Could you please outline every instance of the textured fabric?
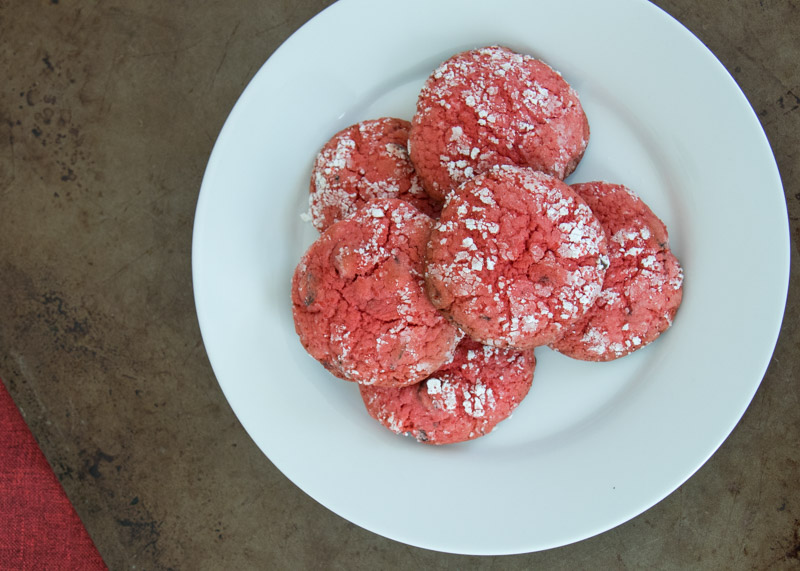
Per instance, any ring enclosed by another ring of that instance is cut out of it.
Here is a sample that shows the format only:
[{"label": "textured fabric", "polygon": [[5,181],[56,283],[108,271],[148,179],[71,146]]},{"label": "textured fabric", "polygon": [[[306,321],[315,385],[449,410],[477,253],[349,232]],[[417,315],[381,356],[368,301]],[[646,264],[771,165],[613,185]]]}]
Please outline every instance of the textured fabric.
[{"label": "textured fabric", "polygon": [[60,569],[93,570],[106,568],[92,541],[2,382],[0,382],[0,570],[19,570]]}]

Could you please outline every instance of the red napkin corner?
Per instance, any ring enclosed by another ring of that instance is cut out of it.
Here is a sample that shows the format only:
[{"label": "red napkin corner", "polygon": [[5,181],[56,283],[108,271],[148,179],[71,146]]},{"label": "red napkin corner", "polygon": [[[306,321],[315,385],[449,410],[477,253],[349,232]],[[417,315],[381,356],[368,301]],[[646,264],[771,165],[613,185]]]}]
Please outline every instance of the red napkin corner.
[{"label": "red napkin corner", "polygon": [[2,381],[0,381],[0,570],[49,570],[53,569],[102,570],[107,569],[95,546]]}]

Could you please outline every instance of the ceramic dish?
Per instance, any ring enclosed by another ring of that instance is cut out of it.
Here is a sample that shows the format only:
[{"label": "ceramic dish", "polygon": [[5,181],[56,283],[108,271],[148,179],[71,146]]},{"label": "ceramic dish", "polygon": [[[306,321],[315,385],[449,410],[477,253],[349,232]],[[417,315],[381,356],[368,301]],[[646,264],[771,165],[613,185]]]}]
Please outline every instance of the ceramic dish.
[{"label": "ceramic dish", "polygon": [[[383,536],[420,547],[466,554],[510,554],[557,547],[601,533],[643,512],[676,489],[704,463],[734,428],[761,382],[777,339],[788,287],[789,236],[785,201],[775,162],[759,122],[739,88],[717,60],[691,33],[655,6],[640,0],[541,2],[537,1],[413,0],[401,1],[341,0],[312,19],[277,50],[254,77],[231,112],[210,157],[198,201],[193,240],[193,276],[198,317],[208,355],[223,392],[246,430],[269,459],[300,488],[343,518]],[[297,261],[317,235],[311,224],[303,221],[313,156],[332,134],[359,120],[383,116],[412,117],[417,92],[432,69],[456,51],[496,43],[539,57],[560,71],[579,93],[593,132],[585,158],[568,182],[604,179],[633,187],[669,227],[672,248],[686,269],[684,300],[673,327],[654,344],[621,360],[605,364],[576,362],[541,347],[532,391],[516,412],[493,433],[474,442],[432,448],[388,432],[367,415],[354,385],[333,378],[304,352],[294,332],[289,297],[290,278]]]}]

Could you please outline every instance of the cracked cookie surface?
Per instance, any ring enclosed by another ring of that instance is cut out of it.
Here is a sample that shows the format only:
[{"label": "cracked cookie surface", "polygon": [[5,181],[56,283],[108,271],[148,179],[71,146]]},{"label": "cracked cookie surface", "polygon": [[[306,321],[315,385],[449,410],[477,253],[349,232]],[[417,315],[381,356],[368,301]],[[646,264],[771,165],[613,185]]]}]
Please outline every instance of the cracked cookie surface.
[{"label": "cracked cookie surface", "polygon": [[574,358],[591,361],[607,361],[621,357],[652,342],[671,325],[682,299],[683,273],[680,263],[670,250],[667,228],[635,192],[622,185],[596,181],[573,185],[573,189],[587,202],[603,226],[607,235],[610,264],[605,277],[603,288],[594,305],[579,322],[560,339],[551,345],[555,350]]},{"label": "cracked cookie surface", "polygon": [[362,121],[346,128],[334,135],[319,152],[314,162],[310,183],[309,203],[311,220],[320,233],[336,221],[349,217],[368,200],[378,198],[399,198],[409,202],[426,214],[433,216],[438,214],[437,206],[424,191],[408,154],[407,145],[410,122],[397,118],[386,117]]},{"label": "cracked cookie surface", "polygon": [[451,189],[494,165],[507,164],[532,167],[563,179],[573,171],[582,157],[589,140],[589,123],[576,93],[560,74],[542,61],[500,46],[491,46],[456,54],[438,67],[426,81],[419,95],[409,138],[410,155],[426,191],[436,200],[443,200]]},{"label": "cracked cookie surface", "polygon": [[605,234],[593,213],[571,188],[558,179],[532,169],[503,165],[492,169],[466,182],[448,196],[440,218],[434,227],[428,248],[425,270],[426,290],[431,301],[470,336],[488,345],[526,349],[553,342],[591,307],[600,293],[607,263]]},{"label": "cracked cookie surface", "polygon": [[401,386],[419,382],[450,359],[462,333],[434,308],[424,293],[422,271],[425,251],[433,220],[400,199],[376,199],[367,202],[350,218],[332,224],[307,251],[294,271],[291,290],[295,328],[305,349],[335,375],[343,379],[382,386]]},{"label": "cracked cookie surface", "polygon": [[407,435],[427,444],[448,444],[477,438],[491,432],[497,424],[508,417],[528,393],[532,383],[536,361],[532,351],[519,351],[490,347],[466,338],[458,345],[453,359],[425,380],[412,386],[400,388],[387,388],[360,386],[361,396],[370,415],[395,433]]}]

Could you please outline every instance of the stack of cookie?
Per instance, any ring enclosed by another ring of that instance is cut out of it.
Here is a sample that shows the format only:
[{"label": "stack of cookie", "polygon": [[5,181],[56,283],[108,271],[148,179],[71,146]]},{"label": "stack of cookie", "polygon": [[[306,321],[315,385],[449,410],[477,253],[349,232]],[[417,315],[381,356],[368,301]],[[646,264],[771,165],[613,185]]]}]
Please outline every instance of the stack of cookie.
[{"label": "stack of cookie", "polygon": [[295,328],[305,349],[337,377],[357,383],[369,413],[392,431],[432,444],[459,442],[486,434],[515,409],[531,388],[535,364],[534,347],[548,346],[573,358],[601,362],[619,358],[649,343],[670,326],[681,300],[683,273],[670,249],[666,227],[633,191],[618,183],[590,182],[570,186],[562,181],[578,166],[589,140],[589,124],[576,93],[558,73],[541,61],[503,47],[493,46],[455,54],[430,75],[418,97],[416,113],[410,123],[394,117],[365,121],[337,133],[318,154],[311,177],[310,218],[322,235],[302,257],[291,282]]}]

